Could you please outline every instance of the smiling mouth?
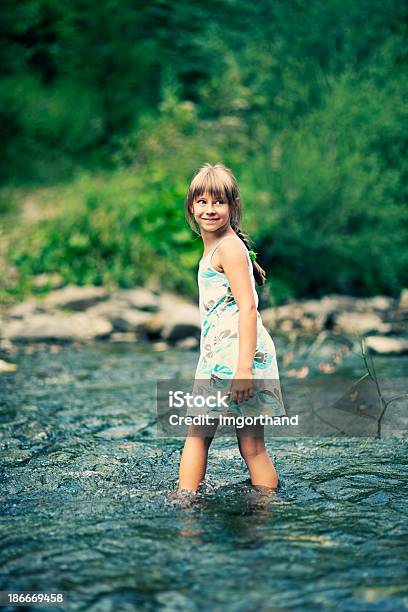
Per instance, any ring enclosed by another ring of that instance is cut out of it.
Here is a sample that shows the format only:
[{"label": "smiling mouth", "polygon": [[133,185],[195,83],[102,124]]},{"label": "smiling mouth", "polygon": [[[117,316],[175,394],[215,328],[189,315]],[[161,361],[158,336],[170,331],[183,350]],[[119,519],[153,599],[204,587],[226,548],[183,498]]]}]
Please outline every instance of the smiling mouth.
[{"label": "smiling mouth", "polygon": [[216,221],[220,219],[217,218],[213,218],[209,219],[203,219],[206,221]]}]

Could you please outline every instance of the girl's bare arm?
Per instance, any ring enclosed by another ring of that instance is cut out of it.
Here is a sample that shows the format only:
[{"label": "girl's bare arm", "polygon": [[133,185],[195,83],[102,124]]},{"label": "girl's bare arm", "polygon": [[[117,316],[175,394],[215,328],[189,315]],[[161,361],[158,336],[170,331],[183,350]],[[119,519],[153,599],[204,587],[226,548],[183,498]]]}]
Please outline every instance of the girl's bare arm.
[{"label": "girl's bare arm", "polygon": [[230,284],[231,290],[239,308],[239,356],[238,360],[237,371],[245,377],[246,373],[251,379],[253,361],[256,349],[257,333],[257,310],[246,256],[242,248],[239,244],[231,244],[231,241],[227,241],[218,247],[220,262]]}]

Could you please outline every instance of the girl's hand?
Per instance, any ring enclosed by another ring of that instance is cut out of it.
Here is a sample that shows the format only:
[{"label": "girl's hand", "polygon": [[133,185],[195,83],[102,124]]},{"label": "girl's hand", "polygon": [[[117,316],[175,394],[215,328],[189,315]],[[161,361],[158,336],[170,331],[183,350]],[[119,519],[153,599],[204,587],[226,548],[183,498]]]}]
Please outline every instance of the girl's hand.
[{"label": "girl's hand", "polygon": [[253,385],[253,376],[252,371],[249,367],[249,369],[238,369],[236,372],[232,382],[230,390],[231,396],[231,400],[237,402],[246,401],[254,396]]}]

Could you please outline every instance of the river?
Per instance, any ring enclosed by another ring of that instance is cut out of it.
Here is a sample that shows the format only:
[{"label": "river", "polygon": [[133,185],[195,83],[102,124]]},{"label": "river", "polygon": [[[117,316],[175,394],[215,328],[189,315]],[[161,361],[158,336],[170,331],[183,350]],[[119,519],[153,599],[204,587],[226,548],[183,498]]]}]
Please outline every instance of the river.
[{"label": "river", "polygon": [[[407,441],[402,427],[406,405],[398,402],[399,417],[397,434],[374,437],[267,438],[267,445],[279,473],[281,485],[277,492],[267,492],[251,486],[235,438],[215,438],[210,450],[206,483],[194,498],[182,500],[174,498],[183,439],[155,437],[155,382],[163,376],[186,378],[193,375],[199,353],[174,349],[155,351],[151,347],[103,342],[84,345],[20,348],[15,355],[16,372],[1,374],[1,475],[0,532],[1,590],[15,591],[62,592],[67,596],[63,609],[92,611],[129,610],[322,610],[404,610],[408,604],[407,543]],[[408,357],[378,359],[388,394],[402,394]],[[352,383],[364,371],[357,357],[346,363],[341,373]],[[321,395],[326,392],[328,375],[321,375]]]}]

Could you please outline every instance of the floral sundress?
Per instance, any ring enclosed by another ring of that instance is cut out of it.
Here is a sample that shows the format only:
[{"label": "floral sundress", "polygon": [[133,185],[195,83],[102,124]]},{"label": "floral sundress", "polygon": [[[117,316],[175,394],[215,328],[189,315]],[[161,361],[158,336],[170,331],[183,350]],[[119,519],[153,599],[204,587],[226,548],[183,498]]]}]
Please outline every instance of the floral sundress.
[{"label": "floral sundress", "polygon": [[[225,240],[230,239],[237,240],[245,250],[255,303],[258,309],[259,301],[255,286],[252,262],[246,247],[239,237],[228,236],[221,239],[207,256],[201,259],[198,272],[200,320],[201,324],[200,355],[195,374],[195,381],[193,393],[207,392],[210,386],[212,390],[229,388],[238,365],[239,349],[238,325],[239,321],[239,308],[233,295],[227,276],[211,267],[211,257],[218,246]],[[228,411],[220,407],[190,410],[188,414],[217,414],[221,413],[248,416],[266,414],[274,416],[280,416],[285,414],[279,382],[279,375],[274,342],[263,324],[260,314],[257,309],[257,334],[256,350],[253,361],[252,371],[255,387],[255,397],[238,403],[231,400]]]}]

